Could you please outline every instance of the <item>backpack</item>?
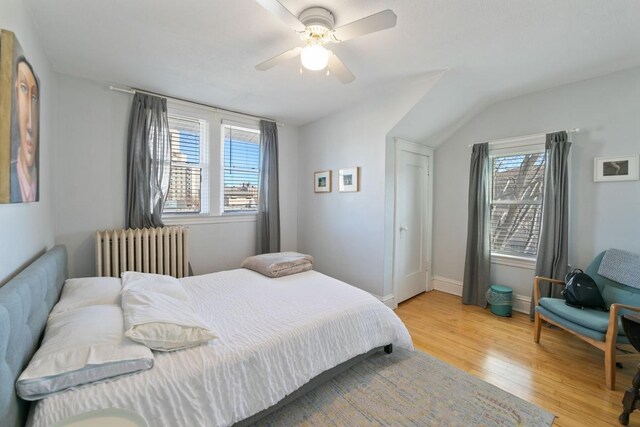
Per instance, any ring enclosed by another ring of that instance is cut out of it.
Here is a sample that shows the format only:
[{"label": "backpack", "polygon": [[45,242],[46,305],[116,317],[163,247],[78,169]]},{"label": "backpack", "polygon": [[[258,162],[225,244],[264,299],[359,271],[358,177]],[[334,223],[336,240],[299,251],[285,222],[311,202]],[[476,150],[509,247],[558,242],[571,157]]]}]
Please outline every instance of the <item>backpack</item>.
[{"label": "backpack", "polygon": [[579,269],[574,269],[566,275],[565,280],[566,285],[562,292],[562,296],[566,299],[565,304],[572,307],[583,309],[585,308],[600,309],[604,311],[608,311],[595,281],[588,275]]}]

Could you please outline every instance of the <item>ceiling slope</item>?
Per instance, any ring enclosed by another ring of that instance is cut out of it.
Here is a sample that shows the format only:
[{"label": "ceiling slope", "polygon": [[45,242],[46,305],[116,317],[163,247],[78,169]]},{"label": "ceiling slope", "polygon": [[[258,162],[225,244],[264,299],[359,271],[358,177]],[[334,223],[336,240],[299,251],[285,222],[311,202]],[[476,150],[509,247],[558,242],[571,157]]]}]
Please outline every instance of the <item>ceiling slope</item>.
[{"label": "ceiling slope", "polygon": [[547,0],[525,1],[503,0],[280,0],[294,15],[311,6],[322,6],[335,12],[336,27],[390,7],[398,16],[397,27],[335,45],[334,50],[358,78],[347,86],[321,72],[299,72],[299,63],[293,60],[266,72],[256,71],[254,66],[262,60],[299,44],[299,37],[253,0],[220,1],[192,0],[188,3],[166,0],[110,0],[101,2],[26,0],[52,64],[57,71],[105,82],[139,87],[249,113],[268,116],[292,125],[309,123],[378,93],[385,82],[402,80],[434,70],[452,69],[395,128],[401,136],[420,141],[439,133],[480,107],[496,100],[640,65],[640,0]]}]

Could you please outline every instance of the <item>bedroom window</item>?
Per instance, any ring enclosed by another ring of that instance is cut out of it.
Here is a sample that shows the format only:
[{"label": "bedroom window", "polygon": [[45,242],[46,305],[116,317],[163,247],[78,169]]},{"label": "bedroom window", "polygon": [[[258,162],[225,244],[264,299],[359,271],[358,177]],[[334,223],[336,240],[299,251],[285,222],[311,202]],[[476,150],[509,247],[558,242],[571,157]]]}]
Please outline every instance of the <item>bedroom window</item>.
[{"label": "bedroom window", "polygon": [[213,108],[187,102],[171,100],[167,102],[171,150],[171,164],[168,189],[163,213],[163,222],[168,225],[177,225],[228,222],[248,222],[256,220],[258,193],[260,142],[259,122],[253,118],[239,114],[222,112]]},{"label": "bedroom window", "polygon": [[258,189],[260,158],[260,131],[251,127],[233,125],[223,122],[222,128],[224,149],[223,172],[223,213],[257,212],[258,203]]},{"label": "bedroom window", "polygon": [[493,256],[507,258],[511,257],[528,259],[532,261],[536,258],[541,221],[545,163],[544,144],[530,144],[519,147],[503,148],[499,150],[492,150],[491,161],[491,250]]},{"label": "bedroom window", "polygon": [[202,191],[206,186],[207,170],[206,163],[207,131],[208,125],[207,121],[199,118],[168,114],[171,149],[171,162],[169,188],[166,198],[163,214],[199,214],[208,212],[207,194]]}]

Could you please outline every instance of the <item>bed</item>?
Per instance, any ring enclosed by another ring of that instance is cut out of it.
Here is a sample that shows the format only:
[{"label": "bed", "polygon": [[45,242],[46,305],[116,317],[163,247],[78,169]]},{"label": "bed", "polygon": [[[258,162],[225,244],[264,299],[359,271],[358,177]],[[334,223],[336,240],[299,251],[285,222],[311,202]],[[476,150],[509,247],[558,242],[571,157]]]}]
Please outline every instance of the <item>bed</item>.
[{"label": "bed", "polygon": [[[181,279],[197,311],[220,337],[207,344],[175,352],[155,352],[155,366],[148,371],[75,388],[41,400],[32,408],[28,424],[36,427],[49,425],[66,418],[97,409],[116,408],[131,410],[143,416],[150,425],[229,425],[253,421],[370,353],[390,344],[412,349],[411,340],[405,327],[393,312],[369,294],[314,271],[273,279],[245,269],[229,271]],[[57,247],[25,270],[19,284],[9,283],[12,287],[1,294],[21,294],[20,287],[35,288],[28,283],[39,280],[33,274],[45,260],[55,255],[58,268],[39,275],[54,275],[56,279],[34,287],[48,289],[46,304],[33,304],[34,298],[24,299],[22,306],[28,310],[35,339],[16,353],[0,347],[5,361],[19,355],[11,370],[11,382],[1,379],[3,399],[10,394],[9,405],[0,407],[1,416],[10,415],[11,426],[25,423],[26,405],[17,399],[9,388],[32,353],[65,277],[66,251]],[[2,318],[2,329],[25,320],[24,313]],[[12,331],[9,340],[21,340]]]}]

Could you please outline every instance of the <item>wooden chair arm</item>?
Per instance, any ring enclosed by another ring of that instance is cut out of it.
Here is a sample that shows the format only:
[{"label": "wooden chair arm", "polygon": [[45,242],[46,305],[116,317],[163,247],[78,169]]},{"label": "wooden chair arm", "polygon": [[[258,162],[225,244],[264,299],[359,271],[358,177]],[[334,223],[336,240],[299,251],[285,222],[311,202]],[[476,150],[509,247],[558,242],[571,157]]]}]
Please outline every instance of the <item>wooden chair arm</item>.
[{"label": "wooden chair arm", "polygon": [[540,296],[540,288],[539,286],[540,282],[548,282],[554,285],[565,285],[565,282],[562,280],[555,279],[542,276],[535,276],[534,281],[534,287],[533,291],[534,301],[534,306],[537,306]]},{"label": "wooden chair arm", "polygon": [[610,307],[610,318],[612,313],[614,313],[617,315],[620,310],[621,309],[632,310],[630,311],[640,312],[640,307],[625,305],[626,304],[612,303]]},{"label": "wooden chair arm", "polygon": [[638,307],[622,304],[617,303],[613,303],[610,307],[610,311],[608,328],[607,332],[606,337],[607,342],[611,342],[615,343],[617,341],[618,329],[618,319],[620,310],[623,309],[632,311],[636,312],[640,312],[640,307]]}]

